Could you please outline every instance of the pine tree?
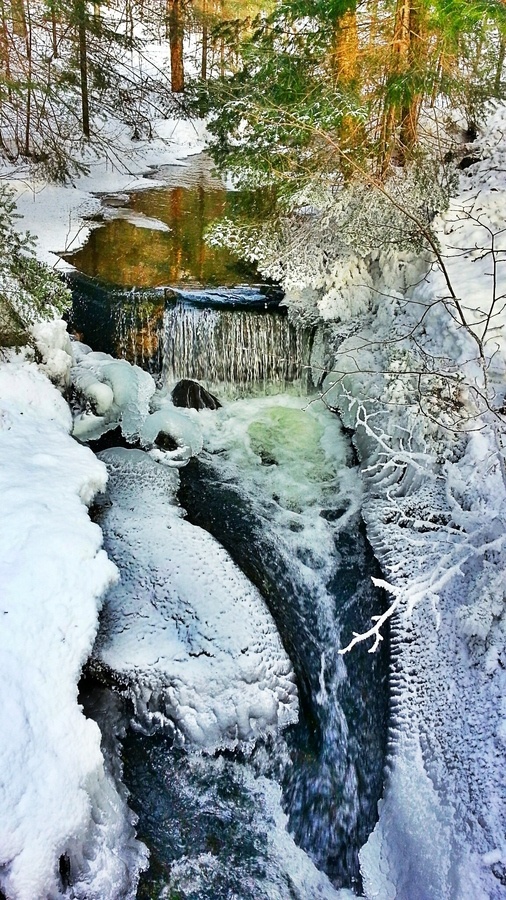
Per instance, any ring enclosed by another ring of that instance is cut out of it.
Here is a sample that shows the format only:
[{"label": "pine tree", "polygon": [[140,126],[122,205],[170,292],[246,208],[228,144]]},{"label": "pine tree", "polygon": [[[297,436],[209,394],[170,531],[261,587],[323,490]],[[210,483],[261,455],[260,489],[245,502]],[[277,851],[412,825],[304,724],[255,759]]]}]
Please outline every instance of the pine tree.
[{"label": "pine tree", "polygon": [[33,250],[33,241],[29,234],[20,234],[14,226],[16,215],[13,194],[4,186],[0,184],[0,243],[2,247],[2,253],[0,257],[0,347],[24,344],[27,339],[27,329],[34,321],[62,314],[70,302],[70,294],[63,282],[50,268],[38,262],[35,258]]},{"label": "pine tree", "polygon": [[[506,4],[481,0],[369,0],[357,6],[355,0],[279,0],[272,15],[257,18],[255,33],[241,44],[241,65],[237,71],[209,84],[204,96],[211,114],[210,129],[213,134],[212,152],[218,164],[236,169],[245,181],[277,182],[285,190],[297,191],[307,177],[328,175],[334,185],[365,172],[385,180],[394,167],[406,165],[421,152],[418,127],[421,108],[444,98],[464,109],[470,119],[474,108],[497,96],[501,88],[501,74],[496,65],[506,27]],[[194,104],[203,103],[203,91],[194,85]],[[478,79],[478,57],[483,75]],[[489,65],[495,53],[496,66]]]}]

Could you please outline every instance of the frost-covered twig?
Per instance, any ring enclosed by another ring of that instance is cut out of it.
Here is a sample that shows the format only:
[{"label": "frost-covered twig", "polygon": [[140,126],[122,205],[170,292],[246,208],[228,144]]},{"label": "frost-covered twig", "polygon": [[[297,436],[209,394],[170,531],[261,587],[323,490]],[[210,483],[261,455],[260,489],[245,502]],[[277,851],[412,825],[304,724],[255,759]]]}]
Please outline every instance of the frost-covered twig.
[{"label": "frost-covered twig", "polygon": [[384,589],[394,596],[394,600],[385,612],[380,615],[371,617],[371,621],[375,623],[369,629],[363,633],[353,632],[353,637],[347,646],[337,651],[341,656],[351,651],[355,645],[366,641],[371,638],[374,638],[374,642],[368,651],[370,653],[375,652],[383,638],[381,630],[385,624],[391,617],[398,607],[402,598],[402,591],[398,589],[382,579],[373,577],[372,580],[375,586]]}]

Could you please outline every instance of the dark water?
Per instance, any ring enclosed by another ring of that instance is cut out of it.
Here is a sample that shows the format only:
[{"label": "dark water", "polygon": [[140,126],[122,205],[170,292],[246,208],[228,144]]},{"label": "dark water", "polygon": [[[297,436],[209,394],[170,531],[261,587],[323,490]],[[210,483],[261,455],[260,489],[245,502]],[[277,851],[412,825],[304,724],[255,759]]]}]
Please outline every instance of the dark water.
[{"label": "dark water", "polygon": [[[301,701],[300,722],[274,741],[211,756],[172,748],[167,737],[143,735],[129,727],[123,742],[124,779],[131,793],[131,805],[139,817],[139,835],[151,850],[151,868],[142,876],[137,897],[195,900],[266,900],[270,897],[308,900],[290,876],[290,852],[283,845],[284,826],[276,820],[280,797],[295,842],[335,884],[360,890],[358,852],[374,826],[382,787],[388,701],[387,674],[388,642],[373,656],[361,645],[344,659],[336,653],[350,632],[362,630],[382,606],[383,597],[372,585],[371,576],[378,573],[358,515],[352,516],[343,529],[341,501],[327,492],[324,505],[317,512],[331,541],[324,574],[315,552],[297,536],[307,528],[303,505],[290,511],[287,527],[278,527],[279,497],[269,488],[268,469],[277,466],[276,448],[258,460],[266,475],[265,489],[221,455],[208,453],[182,471],[180,499],[191,520],[214,534],[266,599],[296,673]],[[222,189],[206,182],[209,173],[187,176],[185,187],[171,183],[178,174],[170,171],[165,194],[159,190],[133,194],[127,206],[168,223],[171,232],[148,231],[118,219],[93,232],[89,244],[72,259],[84,273],[71,277],[74,300],[71,325],[87,344],[150,370],[160,384],[170,385],[181,377],[196,378],[219,395],[235,397],[310,390],[307,378],[312,332],[290,326],[275,289],[243,285],[237,261],[216,258],[202,247],[204,224],[228,202]],[[102,724],[106,743],[113,736],[105,720]],[[156,286],[178,284],[176,293]],[[92,709],[93,687],[85,700]],[[336,418],[336,440],[343,439]]]},{"label": "dark water", "polygon": [[[362,644],[344,664],[336,652],[341,644],[340,635],[363,629],[385,600],[372,584],[371,576],[380,574],[358,517],[351,520],[345,532],[336,527],[334,534],[335,569],[330,579],[323,584],[309,564],[307,572],[294,564],[293,545],[270,526],[269,504],[243,487],[231,485],[214,462],[193,461],[182,473],[180,498],[192,521],[213,533],[266,598],[296,672],[302,707],[300,722],[284,733],[288,752],[282,774],[284,806],[297,841],[338,886],[360,886],[358,852],[374,826],[381,791],[387,715],[387,647],[372,656]],[[342,511],[336,506],[323,512],[337,524]],[[326,656],[322,686],[322,653]],[[327,599],[332,607],[328,617]]]}]

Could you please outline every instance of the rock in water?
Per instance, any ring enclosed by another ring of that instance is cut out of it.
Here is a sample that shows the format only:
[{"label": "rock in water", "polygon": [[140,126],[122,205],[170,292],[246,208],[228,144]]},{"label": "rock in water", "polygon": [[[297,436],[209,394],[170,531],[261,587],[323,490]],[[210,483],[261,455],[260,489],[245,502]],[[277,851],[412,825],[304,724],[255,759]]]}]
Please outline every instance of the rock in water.
[{"label": "rock in water", "polygon": [[206,408],[211,409],[219,409],[222,405],[218,399],[197,382],[189,379],[182,379],[177,383],[172,392],[172,399],[174,406],[180,407],[191,408],[198,410]]}]

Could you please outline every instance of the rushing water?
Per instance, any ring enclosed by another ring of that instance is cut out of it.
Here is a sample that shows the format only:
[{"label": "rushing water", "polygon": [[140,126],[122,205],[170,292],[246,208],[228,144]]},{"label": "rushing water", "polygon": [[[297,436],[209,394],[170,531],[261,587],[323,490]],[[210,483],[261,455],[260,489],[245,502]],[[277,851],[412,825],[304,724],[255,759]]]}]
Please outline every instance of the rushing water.
[{"label": "rushing water", "polygon": [[[112,352],[150,370],[166,388],[182,377],[196,378],[227,401],[222,410],[199,413],[205,437],[205,452],[181,472],[180,500],[191,520],[216,536],[266,599],[297,676],[301,705],[300,721],[277,738],[213,755],[174,748],[168,738],[128,729],[123,742],[124,775],[139,822],[139,834],[151,850],[151,868],[142,878],[137,897],[212,900],[331,897],[312,864],[327,874],[335,886],[361,889],[357,853],[374,826],[381,791],[387,715],[386,650],[371,656],[363,646],[344,658],[336,652],[354,630],[362,630],[384,601],[370,581],[377,570],[360,521],[360,481],[353,465],[352,449],[335,416],[311,395],[306,373],[311,351],[311,332],[291,326],[274,291],[252,287],[153,289],[139,290],[106,262],[101,268],[101,244],[93,244],[97,270],[116,286],[75,275],[73,326],[94,349]],[[111,708],[111,692],[93,687],[83,693],[83,701],[100,723],[107,742],[128,720],[127,705],[112,725],[106,709]],[[153,241],[155,269],[161,272],[157,242]],[[145,215],[158,215],[143,198]]]},{"label": "rushing water", "polygon": [[192,520],[215,534],[251,579],[263,590],[296,670],[303,710],[299,724],[284,734],[282,759],[284,800],[295,839],[337,885],[359,884],[357,853],[372,829],[381,790],[383,742],[385,723],[385,657],[371,657],[363,647],[345,662],[336,652],[351,629],[362,629],[381,601],[369,579],[376,569],[356,512],[358,487],[353,469],[342,469],[345,440],[325,409],[310,411],[293,399],[278,397],[272,400],[241,401],[209,440],[210,455],[192,463],[182,475],[181,499]]},{"label": "rushing water", "polygon": [[311,330],[291,325],[284,309],[279,307],[279,295],[272,288],[243,286],[235,289],[122,291],[79,275],[71,275],[69,279],[74,298],[71,325],[79,337],[95,349],[123,358],[150,371],[157,379],[169,386],[182,378],[192,378],[226,394],[257,392],[272,393],[281,390],[307,387],[312,334]]}]

